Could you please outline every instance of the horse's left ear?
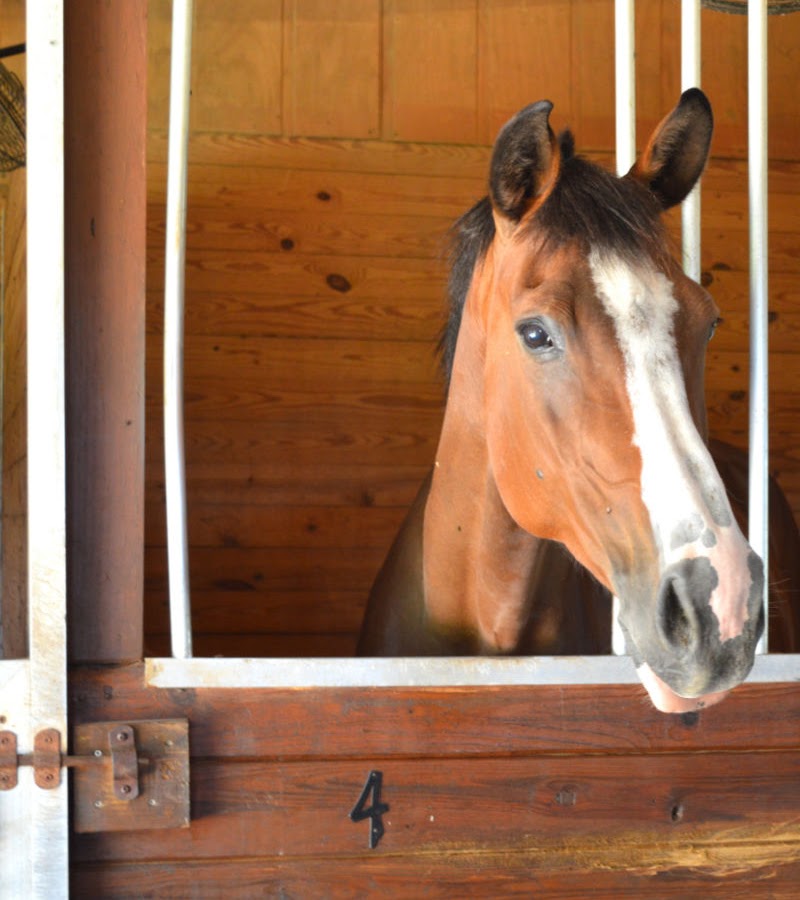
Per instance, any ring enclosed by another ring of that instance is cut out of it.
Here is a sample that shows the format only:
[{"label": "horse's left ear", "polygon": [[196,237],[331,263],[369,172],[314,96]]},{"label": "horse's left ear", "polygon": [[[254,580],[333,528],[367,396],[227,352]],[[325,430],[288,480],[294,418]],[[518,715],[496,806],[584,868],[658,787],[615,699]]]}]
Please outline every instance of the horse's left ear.
[{"label": "horse's left ear", "polygon": [[645,182],[658,198],[664,209],[677,205],[687,196],[701,175],[707,161],[713,128],[713,117],[710,104],[704,93],[695,87],[683,93],[676,108],[658,125],[641,157],[631,169],[629,176]]}]

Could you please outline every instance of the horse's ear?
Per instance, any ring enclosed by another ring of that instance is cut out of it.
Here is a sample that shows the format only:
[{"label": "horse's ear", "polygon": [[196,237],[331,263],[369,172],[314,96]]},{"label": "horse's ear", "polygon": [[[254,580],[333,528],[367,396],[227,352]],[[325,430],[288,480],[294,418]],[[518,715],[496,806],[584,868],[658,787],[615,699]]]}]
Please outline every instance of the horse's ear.
[{"label": "horse's ear", "polygon": [[558,173],[559,153],[557,142],[548,122],[553,103],[545,100],[527,106],[513,117],[501,130],[495,143],[491,161],[489,183],[491,200],[496,214],[516,224],[537,201],[541,201],[555,182]]},{"label": "horse's ear", "polygon": [[677,106],[657,127],[641,157],[628,174],[645,183],[659,199],[664,209],[677,205],[687,196],[701,175],[707,161],[713,128],[713,117],[710,104],[704,93],[695,87],[683,93]]}]

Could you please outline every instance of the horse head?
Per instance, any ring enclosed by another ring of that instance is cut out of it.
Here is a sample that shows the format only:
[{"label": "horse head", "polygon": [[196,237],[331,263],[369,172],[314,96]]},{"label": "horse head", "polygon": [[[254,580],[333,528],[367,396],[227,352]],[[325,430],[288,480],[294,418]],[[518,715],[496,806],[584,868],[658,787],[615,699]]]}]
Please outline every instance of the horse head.
[{"label": "horse head", "polygon": [[512,562],[534,552],[537,538],[559,542],[620,600],[620,622],[637,670],[656,707],[665,711],[693,710],[716,701],[748,675],[762,628],[763,566],[737,527],[723,484],[708,451],[703,379],[706,347],[720,316],[710,294],[684,274],[672,257],[660,213],[683,200],[699,178],[707,160],[712,129],[712,111],[703,93],[693,89],[683,94],[677,107],[660,123],[633,169],[620,179],[574,153],[569,133],[557,139],[548,123],[552,104],[541,101],[522,110],[500,131],[491,160],[488,195],[461,222],[473,245],[471,264],[452,276],[469,282],[456,314],[447,410],[425,518],[425,588],[433,618],[455,627],[455,614],[443,599],[452,576],[437,558],[478,530],[456,592],[467,600],[486,648],[504,651],[503,629],[513,631],[522,613],[509,614],[491,594],[514,593],[531,571]]}]

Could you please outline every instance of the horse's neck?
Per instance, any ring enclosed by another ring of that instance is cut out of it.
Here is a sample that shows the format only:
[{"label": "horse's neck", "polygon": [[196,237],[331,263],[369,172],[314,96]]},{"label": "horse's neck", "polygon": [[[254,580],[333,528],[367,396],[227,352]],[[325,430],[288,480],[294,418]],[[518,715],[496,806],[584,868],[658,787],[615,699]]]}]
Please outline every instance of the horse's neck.
[{"label": "horse's neck", "polygon": [[447,633],[469,635],[474,651],[507,652],[516,650],[530,610],[529,586],[540,541],[517,526],[502,503],[491,469],[480,412],[481,356],[480,326],[465,310],[429,496],[425,511],[423,537],[424,593],[426,614],[433,626]]},{"label": "horse's neck", "polygon": [[450,441],[447,431],[443,433],[425,513],[423,536],[424,592],[426,613],[433,626],[447,633],[469,635],[475,652],[511,652],[517,648],[530,611],[530,582],[540,541],[516,526],[503,505],[481,449],[474,446],[465,434],[453,434]]}]

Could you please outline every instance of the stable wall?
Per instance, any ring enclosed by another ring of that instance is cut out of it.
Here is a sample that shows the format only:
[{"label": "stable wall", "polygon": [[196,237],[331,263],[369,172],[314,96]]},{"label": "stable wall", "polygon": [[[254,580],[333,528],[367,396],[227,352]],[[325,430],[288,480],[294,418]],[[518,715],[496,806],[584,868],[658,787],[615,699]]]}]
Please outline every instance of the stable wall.
[{"label": "stable wall", "polygon": [[[555,104],[553,126],[574,128],[578,148],[613,165],[613,11],[612,2],[480,2],[476,0],[214,3],[197,0],[195,18],[187,260],[186,423],[190,551],[196,650],[199,655],[349,655],[372,578],[435,452],[443,400],[435,353],[444,304],[444,237],[451,222],[484,193],[490,145],[499,125],[525,103],[548,96]],[[704,85],[716,110],[715,156],[704,183],[703,277],[726,318],[708,353],[708,399],[712,435],[747,446],[747,314],[746,39],[744,18],[704,11]],[[800,359],[795,350],[800,323],[800,258],[797,253],[800,164],[795,88],[800,67],[800,15],[770,19],[771,467],[800,515],[800,468],[797,457]],[[145,608],[147,653],[167,652],[166,573],[160,409],[164,196],[170,3],[160,0],[149,7],[148,284]],[[679,95],[679,3],[666,0],[637,5],[639,135],[642,141]]]}]

